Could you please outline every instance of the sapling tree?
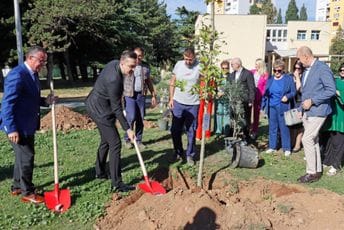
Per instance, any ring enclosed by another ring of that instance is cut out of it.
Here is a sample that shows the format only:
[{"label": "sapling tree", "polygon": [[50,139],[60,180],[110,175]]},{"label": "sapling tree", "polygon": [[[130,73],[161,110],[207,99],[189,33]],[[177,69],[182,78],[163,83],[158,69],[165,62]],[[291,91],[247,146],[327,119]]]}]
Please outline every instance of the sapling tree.
[{"label": "sapling tree", "polygon": [[[198,57],[200,64],[200,73],[202,77],[201,84],[193,86],[193,93],[200,94],[200,99],[205,101],[204,108],[199,108],[202,110],[207,111],[207,107],[210,100],[214,98],[216,94],[216,89],[219,84],[221,84],[221,72],[219,66],[219,62],[218,57],[221,52],[220,49],[222,43],[219,38],[219,34],[214,27],[214,22],[213,11],[212,9],[211,21],[210,25],[203,20],[201,27],[196,35],[196,49],[198,53]],[[209,129],[210,117],[212,115],[206,112],[205,111],[203,119],[202,136],[200,156],[199,172],[198,173],[197,186],[201,188],[202,182],[202,174],[204,157],[205,147],[205,131]],[[212,1],[206,1],[206,3],[212,3],[212,8],[214,7],[213,3],[219,1],[214,0]],[[208,18],[204,18],[205,21]]]}]

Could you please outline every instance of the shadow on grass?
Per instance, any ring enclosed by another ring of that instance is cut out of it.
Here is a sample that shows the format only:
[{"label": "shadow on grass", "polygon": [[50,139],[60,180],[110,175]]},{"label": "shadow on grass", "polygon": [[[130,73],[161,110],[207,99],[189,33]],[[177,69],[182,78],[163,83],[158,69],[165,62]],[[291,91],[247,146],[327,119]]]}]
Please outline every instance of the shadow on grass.
[{"label": "shadow on grass", "polygon": [[12,165],[8,165],[4,167],[1,166],[0,169],[0,182],[7,179],[11,179],[12,177],[14,166]]},{"label": "shadow on grass", "polygon": [[151,139],[148,141],[146,141],[142,142],[146,145],[147,143],[147,145],[155,143],[166,140],[170,140],[170,139],[172,140],[171,134],[167,134],[167,135],[162,136],[157,139]]}]

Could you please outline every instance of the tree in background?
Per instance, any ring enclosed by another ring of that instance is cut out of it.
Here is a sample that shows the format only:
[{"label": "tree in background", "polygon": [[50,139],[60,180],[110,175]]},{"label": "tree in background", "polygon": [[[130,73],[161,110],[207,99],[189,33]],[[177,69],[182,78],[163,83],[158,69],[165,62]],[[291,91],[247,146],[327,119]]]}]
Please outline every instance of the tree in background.
[{"label": "tree in background", "polygon": [[[13,0],[0,0],[0,40],[1,38],[0,45],[0,69],[6,64],[12,67],[18,64],[18,58],[16,50],[17,49],[16,44],[15,24],[14,11],[14,7]],[[32,0],[22,1],[20,10],[21,16],[28,10],[28,6]],[[23,42],[25,42],[25,37],[23,37]],[[25,32],[25,28],[23,28],[23,32]]]},{"label": "tree in background", "polygon": [[288,23],[288,21],[293,20],[297,20],[299,19],[298,12],[299,11],[297,7],[296,2],[295,0],[290,0],[289,4],[288,5],[287,12],[286,10],[285,22]]},{"label": "tree in background", "polygon": [[299,20],[303,21],[307,21],[308,17],[307,13],[307,9],[304,4],[303,4],[300,10],[300,13]]},{"label": "tree in background", "polygon": [[[128,2],[127,14],[132,17],[129,23],[122,29],[123,31],[127,30],[127,39],[132,42],[134,46],[141,45],[146,51],[146,59],[153,65],[158,65],[169,59],[174,58],[178,55],[175,51],[175,34],[177,29],[175,25],[167,14],[166,9],[166,4],[161,1],[155,0],[147,0],[143,1],[139,0],[132,0]],[[124,44],[129,44],[126,40]]]},{"label": "tree in background", "polygon": [[280,7],[279,9],[276,22],[278,24],[283,24],[282,16],[281,9]]},{"label": "tree in background", "polygon": [[[40,45],[47,49],[49,54],[48,61],[48,70],[52,70],[54,64],[59,64],[62,76],[66,65],[68,80],[74,81],[78,76],[77,66],[82,77],[87,79],[87,66],[94,67],[94,71],[110,60],[119,57],[121,52],[125,49],[141,46],[145,49],[147,58],[150,63],[157,66],[166,60],[173,60],[179,55],[178,48],[180,44],[176,42],[177,26],[166,13],[166,4],[158,0],[148,0],[144,1],[136,0],[112,0],[82,1],[82,5],[76,3],[80,1],[64,0],[30,0],[21,2],[22,28],[24,48],[33,45]],[[15,52],[16,48],[14,28],[13,1],[9,0],[3,0],[0,4],[0,33],[1,37],[0,48],[0,67],[7,63],[15,65],[16,56]]]},{"label": "tree in background", "polygon": [[276,23],[276,19],[277,11],[273,4],[272,4],[271,0],[261,0],[259,7],[256,3],[251,6],[250,9],[250,14],[255,14],[266,15],[267,17],[267,22],[268,24],[272,24]]},{"label": "tree in background", "polygon": [[257,6],[257,5],[255,2],[254,4],[250,6],[249,13],[249,14],[254,15],[259,15],[261,12],[261,8]]},{"label": "tree in background", "polygon": [[176,37],[178,45],[178,49],[182,52],[185,48],[189,47],[193,47],[195,42],[195,23],[197,19],[197,18],[200,14],[200,12],[196,11],[190,11],[185,8],[185,6],[181,6],[183,7],[178,7],[176,10],[176,14],[179,18],[173,21],[176,23],[177,29],[177,37]]},{"label": "tree in background", "polygon": [[[344,52],[344,32],[340,26],[339,28],[336,35],[332,40],[332,44],[330,47],[330,55],[342,55]],[[333,58],[331,61],[331,70],[336,74],[341,63],[344,63],[344,58],[342,57],[338,57],[340,58]]]}]

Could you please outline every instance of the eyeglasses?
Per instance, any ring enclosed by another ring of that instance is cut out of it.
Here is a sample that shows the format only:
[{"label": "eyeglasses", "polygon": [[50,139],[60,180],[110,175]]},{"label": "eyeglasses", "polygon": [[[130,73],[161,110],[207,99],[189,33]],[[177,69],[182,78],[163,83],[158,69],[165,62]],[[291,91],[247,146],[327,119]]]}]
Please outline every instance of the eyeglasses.
[{"label": "eyeglasses", "polygon": [[229,67],[222,67],[221,69],[225,70],[229,70]]},{"label": "eyeglasses", "polygon": [[340,72],[344,72],[344,69],[340,69]]},{"label": "eyeglasses", "polygon": [[39,58],[35,56],[30,56],[32,57],[39,61],[40,64],[46,65],[47,64],[47,60],[44,60]]},{"label": "eyeglasses", "polygon": [[273,69],[273,72],[278,73],[282,73],[284,71],[281,69]]}]

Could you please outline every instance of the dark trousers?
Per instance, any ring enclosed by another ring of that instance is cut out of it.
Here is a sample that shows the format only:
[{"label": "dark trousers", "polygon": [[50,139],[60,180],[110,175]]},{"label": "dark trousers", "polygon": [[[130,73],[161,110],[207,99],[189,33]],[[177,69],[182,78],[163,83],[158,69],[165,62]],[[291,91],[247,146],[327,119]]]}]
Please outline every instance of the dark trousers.
[{"label": "dark trousers", "polygon": [[280,106],[270,106],[269,109],[269,148],[273,149],[277,149],[278,137],[278,129],[280,132],[282,145],[282,149],[285,151],[290,151],[291,149],[290,131],[288,127],[286,126],[284,118],[284,111],[281,111],[281,110]]},{"label": "dark trousers", "polygon": [[195,155],[195,133],[197,126],[197,114],[198,116],[199,105],[187,105],[181,104],[174,100],[174,106],[172,110],[173,117],[172,120],[171,132],[175,153],[181,155],[183,154],[182,134],[184,127],[186,128],[188,144],[187,145],[186,155],[192,157]]},{"label": "dark trousers", "polygon": [[[140,92],[135,92],[133,97],[125,97],[125,104],[126,118],[132,130],[135,124],[135,131],[136,139],[138,143],[142,142],[142,137],[144,126],[143,122],[144,118],[145,110],[145,96]],[[129,142],[130,141],[126,133],[125,135],[125,141]]]},{"label": "dark trousers", "polygon": [[34,163],[34,157],[35,153],[34,148],[34,135],[24,136],[26,135],[20,135],[19,140],[20,140],[18,144],[11,142],[14,151],[15,157],[15,161],[13,173],[13,182],[12,189],[21,189],[23,195],[29,195],[34,193],[35,188],[32,182]]},{"label": "dark trousers", "polygon": [[101,177],[106,175],[106,164],[108,154],[109,156],[109,168],[112,185],[114,187],[118,187],[122,181],[121,172],[121,160],[120,156],[121,150],[121,142],[119,134],[117,129],[115,125],[111,126],[107,126],[100,123],[96,122],[100,135],[101,141],[100,139],[100,144],[98,148],[96,162],[95,170],[97,175]]},{"label": "dark trousers", "polygon": [[330,131],[332,132],[329,132],[329,138],[326,145],[325,152],[325,157],[323,163],[324,164],[328,166],[332,166],[337,169],[340,169],[342,165],[344,158],[344,133],[334,131]]}]

